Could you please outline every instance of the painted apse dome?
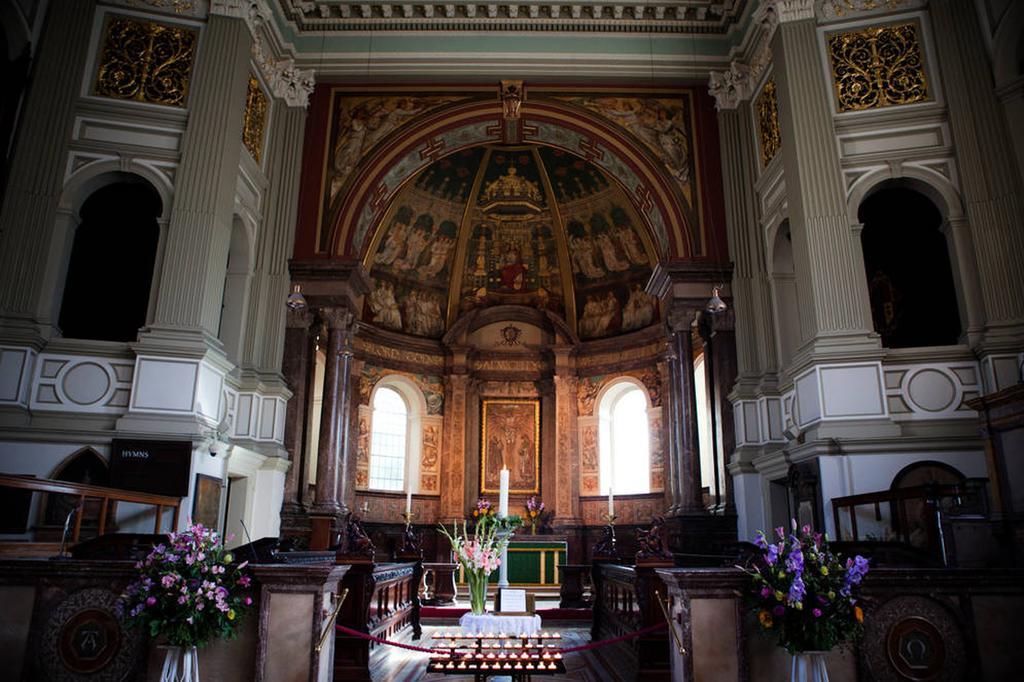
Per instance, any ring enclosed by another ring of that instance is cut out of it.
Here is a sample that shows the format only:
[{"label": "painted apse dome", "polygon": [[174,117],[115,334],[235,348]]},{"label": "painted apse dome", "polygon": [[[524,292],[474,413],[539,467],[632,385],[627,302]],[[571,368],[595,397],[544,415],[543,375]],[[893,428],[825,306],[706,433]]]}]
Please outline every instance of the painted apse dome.
[{"label": "painted apse dome", "polygon": [[641,329],[659,321],[658,301],[643,290],[658,259],[636,210],[619,185],[594,164],[566,151],[540,145],[494,145],[471,147],[430,163],[401,188],[376,230],[363,262],[371,275],[371,290],[364,305],[363,320],[376,326],[420,337],[440,338],[461,315],[476,309],[499,305],[522,305],[559,315],[584,340],[614,336]]}]

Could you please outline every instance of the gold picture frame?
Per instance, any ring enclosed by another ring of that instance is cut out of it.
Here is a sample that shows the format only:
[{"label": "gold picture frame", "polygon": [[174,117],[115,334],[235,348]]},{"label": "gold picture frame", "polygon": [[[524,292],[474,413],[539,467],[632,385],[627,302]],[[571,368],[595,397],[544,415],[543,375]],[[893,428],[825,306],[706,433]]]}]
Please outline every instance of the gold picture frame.
[{"label": "gold picture frame", "polygon": [[499,473],[503,464],[510,469],[510,494],[536,494],[540,492],[540,399],[489,399],[482,402],[481,411],[480,472],[480,488],[482,494],[499,493]]}]

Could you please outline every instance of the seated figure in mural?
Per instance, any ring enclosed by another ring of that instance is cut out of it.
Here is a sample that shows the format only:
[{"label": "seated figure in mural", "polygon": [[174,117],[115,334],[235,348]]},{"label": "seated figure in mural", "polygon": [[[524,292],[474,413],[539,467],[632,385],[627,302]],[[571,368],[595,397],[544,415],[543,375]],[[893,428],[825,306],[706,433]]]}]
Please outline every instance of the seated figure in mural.
[{"label": "seated figure in mural", "polygon": [[639,283],[633,283],[630,293],[622,314],[622,331],[638,329],[650,325],[654,316],[654,302],[652,297],[640,288]]},{"label": "seated figure in mural", "polygon": [[620,207],[614,207],[611,212],[611,216],[613,223],[617,229],[616,237],[619,245],[632,265],[644,265],[648,263],[648,258],[632,226],[626,211]]},{"label": "seated figure in mural", "polygon": [[440,225],[435,238],[429,247],[429,259],[426,265],[419,270],[424,276],[433,278],[442,272],[448,264],[448,257],[455,244],[456,227],[452,221],[444,221]]},{"label": "seated figure in mural", "polygon": [[404,300],[404,314],[405,325],[404,330],[409,333],[424,336],[438,336],[443,330],[444,322],[441,312],[438,298],[425,291],[413,289]]},{"label": "seated figure in mural", "polygon": [[618,254],[615,245],[607,232],[603,232],[597,237],[598,241],[606,268],[612,272],[621,272],[629,269],[630,265],[629,261],[625,259],[621,259]]},{"label": "seated figure in mural", "polygon": [[593,242],[579,222],[573,221],[579,229],[573,230],[570,224],[570,233],[579,232],[570,238],[571,254],[573,262],[573,270],[589,279],[597,279],[605,276],[605,272],[595,262],[595,251]]},{"label": "seated figure in mural", "polygon": [[375,256],[374,260],[376,264],[385,265],[391,265],[405,247],[410,222],[413,216],[413,211],[407,206],[402,205],[397,211],[390,228],[387,233],[387,237]]},{"label": "seated figure in mural", "polygon": [[407,240],[404,255],[393,263],[396,269],[405,271],[415,269],[430,239],[433,227],[433,217],[428,214],[421,214],[417,219]]},{"label": "seated figure in mural", "polygon": [[593,338],[605,335],[619,328],[622,323],[621,304],[610,289],[605,295],[595,294],[588,294],[582,315],[579,321],[579,333],[582,338]]},{"label": "seated figure in mural", "polygon": [[503,289],[514,291],[521,291],[525,288],[526,282],[526,273],[527,267],[523,262],[521,252],[517,244],[511,241],[502,257],[502,265],[500,271],[500,282]]},{"label": "seated figure in mural", "polygon": [[372,321],[382,327],[394,330],[402,330],[402,316],[395,298],[393,284],[387,281],[379,281],[376,287],[369,297],[368,303],[373,315]]}]

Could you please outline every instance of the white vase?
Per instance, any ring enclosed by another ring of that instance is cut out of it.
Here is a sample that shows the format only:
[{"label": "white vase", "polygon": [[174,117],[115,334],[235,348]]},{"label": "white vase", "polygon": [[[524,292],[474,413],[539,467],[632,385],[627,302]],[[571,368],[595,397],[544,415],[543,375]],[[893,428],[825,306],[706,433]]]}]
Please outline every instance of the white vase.
[{"label": "white vase", "polygon": [[168,646],[162,648],[166,650],[163,668],[161,673],[160,682],[199,682],[198,652],[196,647],[188,647]]},{"label": "white vase", "polygon": [[791,674],[791,682],[828,682],[828,676],[825,658],[828,652],[824,651],[809,651],[805,652],[799,652],[792,655]]}]

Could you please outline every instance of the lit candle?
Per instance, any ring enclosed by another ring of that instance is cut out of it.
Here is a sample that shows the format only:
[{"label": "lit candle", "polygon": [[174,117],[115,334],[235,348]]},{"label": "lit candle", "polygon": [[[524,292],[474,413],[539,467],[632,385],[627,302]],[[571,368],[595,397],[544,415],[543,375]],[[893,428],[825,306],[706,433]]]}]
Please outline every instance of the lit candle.
[{"label": "lit candle", "polygon": [[408,518],[411,513],[412,503],[412,492],[411,490],[407,492],[406,503],[406,514]]},{"label": "lit candle", "polygon": [[608,503],[608,516],[614,516],[614,503],[613,488],[609,486]]},{"label": "lit candle", "polygon": [[499,505],[499,517],[505,517],[508,515],[509,476],[509,470],[506,468],[502,468],[500,472]]}]

